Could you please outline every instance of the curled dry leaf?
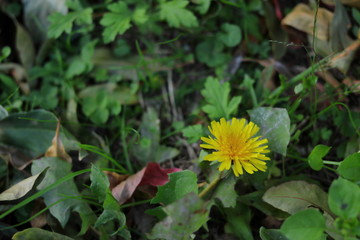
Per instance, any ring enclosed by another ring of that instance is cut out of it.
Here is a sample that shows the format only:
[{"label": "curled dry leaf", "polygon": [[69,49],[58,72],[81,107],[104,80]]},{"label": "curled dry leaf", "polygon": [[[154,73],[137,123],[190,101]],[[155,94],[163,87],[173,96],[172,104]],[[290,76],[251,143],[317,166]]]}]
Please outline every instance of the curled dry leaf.
[{"label": "curled dry leaf", "polygon": [[37,174],[25,179],[14,185],[0,194],[0,204],[14,204],[21,201],[28,194],[33,190],[35,190],[37,186],[41,183],[44,178],[48,168],[45,168],[44,170]]},{"label": "curled dry leaf", "polygon": [[[296,29],[307,33],[308,34],[313,35],[314,25],[314,10],[310,8],[307,4],[300,3],[282,20],[282,24],[286,26],[290,26]],[[334,14],[324,8],[319,8],[318,10],[316,24],[316,37],[321,40],[328,40],[329,34],[329,28]]]},{"label": "curled dry leaf", "polygon": [[45,154],[45,157],[58,157],[70,163],[72,162],[72,160],[71,158],[66,152],[62,142],[60,138],[60,133],[59,135],[60,129],[60,121],[58,121],[55,136],[52,141],[52,145],[48,148]]},{"label": "curled dry leaf", "polygon": [[148,165],[135,174],[128,177],[117,185],[112,189],[112,193],[116,200],[121,204],[127,201],[133,194],[138,187],[146,185],[155,186],[161,186],[165,184],[169,181],[168,174],[174,172],[180,171],[182,170],[177,168],[165,169],[161,168],[159,164],[151,162],[147,164]]}]

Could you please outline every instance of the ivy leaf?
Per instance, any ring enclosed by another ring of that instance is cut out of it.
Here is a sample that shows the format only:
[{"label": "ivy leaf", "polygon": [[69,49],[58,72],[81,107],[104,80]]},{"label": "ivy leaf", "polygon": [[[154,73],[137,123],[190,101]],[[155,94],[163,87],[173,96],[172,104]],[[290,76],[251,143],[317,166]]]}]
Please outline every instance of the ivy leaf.
[{"label": "ivy leaf", "polygon": [[108,8],[111,12],[104,14],[103,18],[101,19],[100,24],[104,26],[105,28],[103,34],[102,33],[103,37],[105,43],[108,43],[114,40],[117,34],[122,34],[126,32],[131,26],[130,22],[132,17],[131,11],[128,8],[126,3],[124,2],[117,2],[119,3],[114,3],[109,5]]},{"label": "ivy leaf", "polygon": [[78,11],[69,13],[66,15],[56,12],[49,16],[49,20],[51,24],[48,31],[48,36],[52,38],[58,38],[61,34],[65,32],[69,34],[71,32],[74,22],[76,22],[79,24],[91,24],[92,22],[92,11],[94,11],[90,8],[85,8],[85,9]]},{"label": "ivy leaf", "polygon": [[190,11],[184,8],[189,4],[189,1],[185,0],[173,0],[175,1],[170,1],[161,3],[160,8],[160,12],[159,12],[161,21],[162,20],[166,20],[168,23],[170,27],[174,27],[178,28],[182,26],[187,27],[196,27],[198,26],[198,22],[196,16]]},{"label": "ivy leaf", "polygon": [[205,85],[205,89],[200,92],[204,97],[208,104],[201,109],[208,114],[211,119],[214,119],[224,117],[229,120],[231,114],[236,111],[241,101],[241,96],[233,97],[229,102],[230,84],[227,82],[221,85],[218,79],[211,77],[207,77]]}]

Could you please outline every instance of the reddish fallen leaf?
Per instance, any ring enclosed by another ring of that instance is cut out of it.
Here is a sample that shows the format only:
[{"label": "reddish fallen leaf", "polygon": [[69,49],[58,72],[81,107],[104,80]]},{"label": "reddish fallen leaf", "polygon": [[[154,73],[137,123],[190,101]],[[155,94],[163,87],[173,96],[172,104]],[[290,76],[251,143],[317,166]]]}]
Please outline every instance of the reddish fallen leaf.
[{"label": "reddish fallen leaf", "polygon": [[158,163],[148,163],[147,166],[135,174],[130,176],[125,180],[120,183],[112,189],[112,193],[116,200],[121,204],[127,201],[132,196],[136,189],[140,186],[148,185],[153,186],[160,186],[165,184],[169,181],[168,174],[174,172],[180,171],[182,170],[177,168],[165,169],[161,168]]}]

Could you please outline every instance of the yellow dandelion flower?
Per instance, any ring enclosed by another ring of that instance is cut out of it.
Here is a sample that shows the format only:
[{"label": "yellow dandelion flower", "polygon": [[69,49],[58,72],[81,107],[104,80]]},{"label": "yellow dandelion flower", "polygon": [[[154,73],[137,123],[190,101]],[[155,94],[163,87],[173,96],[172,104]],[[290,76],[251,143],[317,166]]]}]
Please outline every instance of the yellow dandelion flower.
[{"label": "yellow dandelion flower", "polygon": [[222,117],[219,122],[215,121],[212,121],[209,127],[210,133],[214,136],[202,137],[201,140],[206,143],[199,146],[206,149],[216,150],[204,157],[204,160],[213,161],[220,161],[219,171],[229,170],[231,166],[236,177],[243,174],[243,169],[247,172],[251,174],[258,170],[263,171],[267,169],[265,160],[266,161],[271,159],[264,154],[270,152],[267,145],[268,141],[267,139],[261,139],[261,136],[253,137],[260,129],[257,125],[252,122],[247,123],[246,119],[237,119],[233,117],[231,121],[227,121]]}]

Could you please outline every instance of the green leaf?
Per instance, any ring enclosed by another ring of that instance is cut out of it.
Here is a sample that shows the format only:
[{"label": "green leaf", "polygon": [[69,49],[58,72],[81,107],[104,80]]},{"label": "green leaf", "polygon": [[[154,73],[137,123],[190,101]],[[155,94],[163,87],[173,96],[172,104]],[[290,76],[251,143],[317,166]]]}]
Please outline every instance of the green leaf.
[{"label": "green leaf", "polygon": [[117,220],[119,223],[119,227],[117,231],[115,232],[117,232],[123,228],[126,222],[126,218],[124,214],[120,209],[120,206],[109,190],[106,193],[105,199],[103,205],[104,210],[100,216],[98,218],[95,224],[95,227],[98,227],[110,221]]},{"label": "green leaf", "polygon": [[[59,221],[62,227],[64,228],[70,217],[70,213],[76,209],[84,223],[88,225],[86,228],[91,227],[89,226],[95,222],[95,216],[91,209],[85,202],[80,199],[64,199],[64,196],[81,196],[74,182],[74,179],[62,184],[50,191],[44,194],[43,196],[46,206],[49,206],[56,202],[58,203],[49,208],[51,214]],[[45,188],[54,183],[59,179],[65,176],[71,172],[71,164],[62,160],[58,158],[47,157],[34,161],[31,166],[31,171],[33,175],[34,175],[42,171],[46,168],[49,168],[44,180],[39,184],[38,189],[40,190]]]},{"label": "green leaf", "polygon": [[84,23],[85,24],[91,24],[92,22],[92,8],[85,8],[85,9],[74,12],[69,13],[65,15],[61,14],[62,13],[55,12],[51,15],[48,18],[51,24],[49,27],[48,32],[48,36],[51,38],[58,38],[61,34],[65,32],[65,33],[70,34],[72,30],[75,21],[80,24]]},{"label": "green leaf", "polygon": [[329,192],[329,196],[328,200],[329,206],[332,212],[338,216],[346,219],[357,218],[360,213],[360,187],[356,184],[350,181],[346,180],[342,178],[338,178],[337,180],[333,181],[330,187]]},{"label": "green leaf", "polygon": [[191,193],[173,203],[169,205],[164,207],[164,209],[168,216],[160,222],[155,225],[151,233],[146,236],[150,239],[167,239],[176,240],[189,239],[190,235],[197,230],[204,224],[208,221],[209,212],[206,207],[206,205],[195,193]]},{"label": "green leaf", "polygon": [[105,43],[108,43],[114,40],[117,34],[122,34],[126,32],[131,26],[130,22],[132,17],[132,13],[131,12],[128,8],[126,3],[124,2],[119,2],[108,5],[108,9],[111,11],[109,13],[105,13],[103,17],[100,22],[101,25],[104,26],[103,38]]},{"label": "green leaf", "polygon": [[204,134],[204,129],[202,125],[200,124],[195,124],[197,125],[188,126],[182,130],[183,135],[186,137],[189,143],[194,143],[198,141]]},{"label": "green leaf", "polygon": [[43,180],[48,169],[47,168],[37,174],[27,178],[19,182],[8,189],[4,191],[0,194],[0,204],[14,204],[21,201],[23,199],[34,191],[36,190],[36,188],[41,182]]},{"label": "green leaf", "polygon": [[99,201],[102,202],[105,200],[107,189],[109,189],[110,184],[108,178],[105,173],[100,170],[96,165],[92,164],[91,168],[91,172],[90,177],[91,183],[90,188],[93,193],[97,196]]},{"label": "green leaf", "polygon": [[[32,159],[44,153],[50,145],[55,134],[56,126],[58,121],[54,114],[43,110],[37,110],[26,113],[20,113],[12,114],[0,121],[0,142],[5,145],[13,147],[19,150],[24,156]],[[78,149],[77,140],[63,129],[60,134],[61,140],[63,143],[66,151]]]},{"label": "green leaf", "polygon": [[229,59],[229,55],[228,55],[223,52],[224,46],[224,44],[216,38],[214,37],[207,37],[203,42],[199,43],[196,47],[196,54],[198,61],[199,61],[206,64],[207,66],[212,67],[216,67],[222,65]]},{"label": "green leaf", "polygon": [[139,144],[132,146],[132,152],[139,161],[145,165],[148,162],[161,162],[174,157],[180,153],[177,149],[165,146],[160,144],[160,120],[156,112],[153,108],[148,108],[147,112],[143,114],[142,122],[141,124],[140,131],[141,139]]},{"label": "green leaf", "polygon": [[35,240],[33,239],[42,240],[73,240],[73,238],[68,237],[64,235],[53,232],[48,231],[38,228],[29,228],[22,231],[16,233],[12,238],[14,240]]},{"label": "green leaf", "polygon": [[268,189],[263,196],[263,200],[271,205],[275,207],[291,214],[294,214],[302,210],[306,209],[310,206],[320,208],[324,211],[330,213],[330,211],[327,202],[327,195],[318,185],[308,183],[304,181],[290,181]]},{"label": "green leaf", "polygon": [[173,1],[162,2],[160,5],[160,10],[159,12],[161,21],[162,20],[166,20],[168,23],[170,27],[180,28],[181,26],[188,27],[196,27],[198,26],[198,22],[196,16],[190,11],[184,8],[189,4],[189,1],[185,0],[171,0]]},{"label": "green leaf", "polygon": [[287,147],[290,140],[290,119],[287,110],[283,108],[260,107],[253,110],[248,111],[252,122],[256,123],[260,128],[260,133],[262,137],[267,138],[269,142],[269,146],[270,150],[281,154],[284,156],[286,155]]},{"label": "green leaf", "polygon": [[262,240],[290,240],[286,237],[285,237],[283,233],[277,229],[267,229],[263,227],[261,227],[259,232]]},{"label": "green leaf", "polygon": [[203,111],[207,113],[211,119],[215,119],[223,117],[229,119],[231,114],[236,111],[241,101],[241,96],[231,98],[229,102],[230,87],[230,83],[228,82],[221,84],[218,79],[211,77],[207,77],[205,85],[205,89],[201,91],[201,93],[205,99],[208,104],[203,107]]},{"label": "green leaf", "polygon": [[225,226],[225,232],[233,234],[238,237],[238,239],[250,240],[254,239],[252,234],[251,232],[250,223],[252,216],[251,210],[250,207],[244,204],[240,203],[238,203],[235,208],[226,208],[223,210],[225,213],[227,222]]},{"label": "green leaf", "polygon": [[238,196],[236,191],[235,190],[235,185],[237,181],[237,178],[233,175],[231,175],[221,180],[218,184],[212,196],[212,198],[221,200],[222,205],[226,208],[233,208],[237,205],[236,204]]},{"label": "green leaf", "polygon": [[325,219],[319,211],[315,209],[308,209],[297,213],[295,215],[291,216],[285,220],[281,227],[281,232],[285,234],[286,237],[292,240],[302,240],[306,239],[317,240],[325,240],[327,236],[323,233],[326,228]]},{"label": "green leaf", "polygon": [[192,2],[196,4],[199,5],[194,8],[201,14],[204,14],[208,12],[210,6],[211,0],[197,0]]},{"label": "green leaf", "polygon": [[169,174],[169,182],[162,186],[158,186],[158,191],[155,197],[151,201],[152,204],[157,203],[162,203],[166,205],[172,203],[177,200],[181,198],[187,194],[191,192],[198,193],[197,178],[196,174],[194,172],[187,170],[182,171]]},{"label": "green leaf", "polygon": [[312,169],[317,171],[321,170],[324,164],[323,163],[323,157],[325,157],[329,151],[330,151],[331,147],[324,145],[320,145],[322,144],[315,146],[314,148],[311,152],[308,158],[308,162],[310,166]]},{"label": "green leaf", "polygon": [[360,181],[360,153],[354,153],[347,157],[342,161],[337,169],[337,171],[341,176],[341,177],[345,178],[349,180],[356,181]]},{"label": "green leaf", "polygon": [[147,8],[146,6],[137,6],[133,14],[132,19],[137,25],[140,25],[146,23],[150,17],[146,14]]},{"label": "green leaf", "polygon": [[225,24],[222,24],[221,29],[222,31],[217,34],[217,36],[225,45],[229,47],[233,47],[239,44],[241,40],[242,37],[240,28],[236,25],[227,23],[223,23]]}]

